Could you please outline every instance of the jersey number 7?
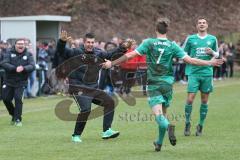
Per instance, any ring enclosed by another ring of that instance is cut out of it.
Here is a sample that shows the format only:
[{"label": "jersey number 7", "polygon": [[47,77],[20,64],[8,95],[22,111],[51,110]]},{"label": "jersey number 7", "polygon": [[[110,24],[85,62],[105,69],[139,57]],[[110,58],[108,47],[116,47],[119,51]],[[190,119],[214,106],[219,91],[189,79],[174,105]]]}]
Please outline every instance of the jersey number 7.
[{"label": "jersey number 7", "polygon": [[160,53],[158,58],[156,64],[159,64],[162,56],[164,52],[164,49],[160,48],[158,49],[159,53]]}]

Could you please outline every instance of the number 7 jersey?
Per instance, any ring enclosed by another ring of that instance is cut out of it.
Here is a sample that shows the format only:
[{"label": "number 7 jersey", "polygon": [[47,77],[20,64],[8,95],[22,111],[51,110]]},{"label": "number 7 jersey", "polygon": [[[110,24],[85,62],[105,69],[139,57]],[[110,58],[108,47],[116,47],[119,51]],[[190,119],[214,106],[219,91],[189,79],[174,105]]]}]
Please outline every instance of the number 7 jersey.
[{"label": "number 7 jersey", "polygon": [[164,81],[171,84],[174,82],[173,71],[173,67],[172,65],[173,61],[173,57],[183,59],[186,55],[182,48],[174,42],[169,40],[166,38],[149,38],[145,40],[140,45],[135,51],[141,55],[146,55],[147,67],[148,67],[147,74],[148,84],[157,84],[162,81]]}]

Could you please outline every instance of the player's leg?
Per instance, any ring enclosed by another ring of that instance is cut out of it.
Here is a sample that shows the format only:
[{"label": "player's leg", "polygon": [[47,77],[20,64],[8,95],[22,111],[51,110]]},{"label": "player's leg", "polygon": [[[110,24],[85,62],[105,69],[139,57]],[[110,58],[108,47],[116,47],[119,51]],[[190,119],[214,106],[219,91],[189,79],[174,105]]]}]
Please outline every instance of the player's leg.
[{"label": "player's leg", "polygon": [[[171,144],[171,145],[175,146],[176,144],[176,140],[177,142],[175,134],[175,126],[171,124],[169,124],[168,127],[168,134],[169,140]],[[162,107],[163,111],[163,114],[166,118],[167,116],[167,107],[162,106],[164,107]]]},{"label": "player's leg", "polygon": [[8,111],[9,115],[11,115],[11,124],[13,125],[15,123],[14,112],[14,104],[12,102],[14,95],[14,88],[6,85],[5,83],[2,87],[2,98],[5,105]]},{"label": "player's leg", "polygon": [[15,122],[15,126],[20,126],[21,128],[22,124],[22,115],[23,99],[24,87],[16,87],[18,88],[14,88],[14,95],[15,107],[14,112]]},{"label": "player's leg", "polygon": [[190,130],[191,126],[191,121],[192,105],[195,98],[195,95],[197,94],[193,93],[188,93],[187,98],[187,100],[185,106],[185,124],[184,135],[186,136],[190,136],[191,132]]},{"label": "player's leg", "polygon": [[199,122],[196,128],[196,136],[200,136],[202,135],[203,125],[207,115],[208,109],[208,102],[207,104],[209,95],[208,93],[201,93],[201,100],[200,113],[200,117]]},{"label": "player's leg", "polygon": [[190,136],[191,132],[190,130],[191,126],[191,122],[189,121],[191,121],[192,105],[194,101],[195,97],[196,94],[199,89],[199,85],[200,85],[198,77],[190,76],[188,78],[188,89],[187,87],[188,93],[187,98],[185,106],[185,124],[184,135],[186,136]]},{"label": "player's leg", "polygon": [[157,141],[154,142],[155,150],[155,151],[159,151],[161,150],[161,146],[162,146],[165,134],[169,124],[169,122],[166,117],[165,117],[163,113],[162,104],[158,104],[154,106],[153,105],[152,109],[154,116],[155,114],[155,119],[158,125],[159,131],[159,135]]},{"label": "player's leg", "polygon": [[208,109],[208,103],[209,93],[201,93],[201,101],[200,114],[200,118],[199,123],[202,127],[203,125],[207,115]]},{"label": "player's leg", "polygon": [[202,131],[205,120],[207,115],[208,109],[208,101],[210,92],[212,92],[213,88],[213,80],[212,76],[208,76],[210,77],[203,77],[202,76],[200,89],[201,93],[201,98],[200,115],[199,122],[197,126],[196,136],[198,136],[202,135]]},{"label": "player's leg", "polygon": [[[148,86],[149,104],[151,106],[153,114],[155,115],[155,119],[158,125],[159,131],[159,135],[157,141],[154,142],[155,149],[156,151],[160,151],[161,149],[166,131],[167,130],[169,126],[169,122],[167,118],[165,117],[166,115],[167,109],[166,109],[169,105],[172,98],[172,85],[166,83],[166,84],[155,85],[151,86],[151,85]],[[170,137],[169,137],[171,144],[174,145],[171,140]],[[170,130],[173,131],[175,130]]]},{"label": "player's leg", "polygon": [[114,115],[115,103],[111,96],[108,95],[108,94],[101,90],[95,90],[94,96],[93,103],[104,107],[103,127],[103,131],[102,136],[103,139],[115,138],[119,136],[120,132],[118,131],[114,131],[111,127],[113,121]]},{"label": "player's leg", "polygon": [[80,113],[78,114],[75,126],[73,135],[72,136],[72,141],[75,142],[82,142],[81,137],[83,131],[87,122],[89,115],[91,111],[91,109],[92,97],[91,97],[84,95],[79,96],[79,95],[74,94],[73,96],[75,101],[80,109]]}]

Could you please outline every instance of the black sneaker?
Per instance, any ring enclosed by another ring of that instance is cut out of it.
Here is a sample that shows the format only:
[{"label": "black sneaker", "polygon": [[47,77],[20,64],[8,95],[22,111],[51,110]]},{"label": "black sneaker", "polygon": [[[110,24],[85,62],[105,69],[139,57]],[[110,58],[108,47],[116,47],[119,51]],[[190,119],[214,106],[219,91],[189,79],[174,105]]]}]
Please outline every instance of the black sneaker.
[{"label": "black sneaker", "polygon": [[157,143],[157,142],[154,141],[153,144],[155,148],[156,153],[157,152],[161,151],[161,147],[162,145]]},{"label": "black sneaker", "polygon": [[190,136],[191,132],[190,133],[191,124],[190,123],[186,123],[185,125],[184,134],[186,136]]},{"label": "black sneaker", "polygon": [[199,123],[196,128],[196,136],[201,136],[202,134],[203,125],[202,127]]},{"label": "black sneaker", "polygon": [[176,140],[177,142],[175,134],[175,126],[170,124],[168,126],[168,132],[169,140],[171,144],[171,145],[175,146],[176,144]]}]

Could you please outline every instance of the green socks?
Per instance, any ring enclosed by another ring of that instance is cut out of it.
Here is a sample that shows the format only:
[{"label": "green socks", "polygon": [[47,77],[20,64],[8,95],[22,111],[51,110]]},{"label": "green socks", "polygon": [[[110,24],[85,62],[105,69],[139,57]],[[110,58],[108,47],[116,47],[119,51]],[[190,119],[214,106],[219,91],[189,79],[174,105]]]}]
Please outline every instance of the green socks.
[{"label": "green socks", "polygon": [[163,142],[163,138],[164,140],[165,133],[168,127],[169,123],[169,122],[163,115],[159,115],[157,116],[156,117],[156,121],[158,125],[159,129],[159,135],[157,143],[160,144],[164,143]]},{"label": "green socks", "polygon": [[191,115],[192,109],[192,105],[190,105],[186,104],[185,107],[185,112],[186,124],[189,123],[190,123]]},{"label": "green socks", "polygon": [[206,118],[206,117],[208,110],[208,104],[201,104],[200,111],[200,119],[199,123],[202,127],[204,123],[204,121]]}]

